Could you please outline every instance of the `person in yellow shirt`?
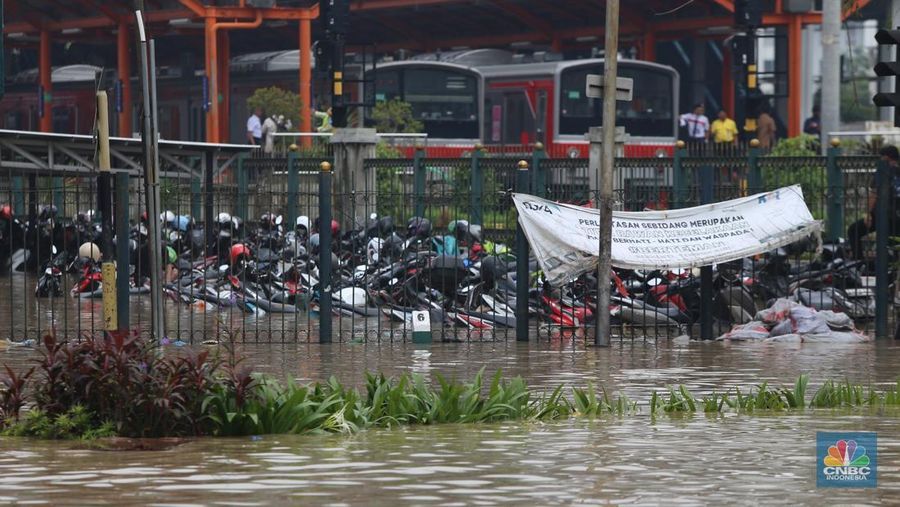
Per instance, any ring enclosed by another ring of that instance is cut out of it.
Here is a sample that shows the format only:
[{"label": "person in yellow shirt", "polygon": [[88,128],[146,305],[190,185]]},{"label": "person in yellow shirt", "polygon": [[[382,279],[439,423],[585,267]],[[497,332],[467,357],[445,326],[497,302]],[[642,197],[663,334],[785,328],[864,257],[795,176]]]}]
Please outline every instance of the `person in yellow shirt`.
[{"label": "person in yellow shirt", "polygon": [[733,145],[737,143],[738,130],[735,121],[729,118],[725,110],[720,110],[717,115],[717,119],[713,121],[710,130],[714,143],[719,147],[724,147],[729,145]]}]

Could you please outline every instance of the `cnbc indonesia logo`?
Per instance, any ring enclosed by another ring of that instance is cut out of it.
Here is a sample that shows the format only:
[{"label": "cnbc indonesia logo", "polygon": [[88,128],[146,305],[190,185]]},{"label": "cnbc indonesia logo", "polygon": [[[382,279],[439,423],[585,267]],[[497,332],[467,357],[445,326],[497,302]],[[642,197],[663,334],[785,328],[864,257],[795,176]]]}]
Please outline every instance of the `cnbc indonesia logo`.
[{"label": "cnbc indonesia logo", "polygon": [[844,438],[824,437],[821,432],[817,444],[819,458],[820,458],[817,477],[817,482],[820,487],[874,487],[876,480],[875,460],[876,444],[874,433],[845,434]]}]

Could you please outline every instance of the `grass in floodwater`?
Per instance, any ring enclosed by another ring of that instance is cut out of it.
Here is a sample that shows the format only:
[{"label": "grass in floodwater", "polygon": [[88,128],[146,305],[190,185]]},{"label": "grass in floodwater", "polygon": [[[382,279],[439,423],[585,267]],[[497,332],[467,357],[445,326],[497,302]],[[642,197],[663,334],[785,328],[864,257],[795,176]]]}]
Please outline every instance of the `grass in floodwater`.
[{"label": "grass in floodwater", "polygon": [[698,399],[685,386],[669,387],[667,396],[653,391],[650,402],[650,413],[692,413],[701,410],[706,413],[719,413],[730,409],[737,412],[749,412],[761,410],[770,411],[811,408],[835,408],[900,406],[900,379],[894,387],[880,393],[873,389],[853,384],[848,381],[841,382],[827,381],[817,391],[807,405],[806,394],[809,379],[807,375],[800,375],[792,389],[786,388],[773,389],[766,383],[760,384],[746,393],[737,388],[725,393],[713,392]]}]

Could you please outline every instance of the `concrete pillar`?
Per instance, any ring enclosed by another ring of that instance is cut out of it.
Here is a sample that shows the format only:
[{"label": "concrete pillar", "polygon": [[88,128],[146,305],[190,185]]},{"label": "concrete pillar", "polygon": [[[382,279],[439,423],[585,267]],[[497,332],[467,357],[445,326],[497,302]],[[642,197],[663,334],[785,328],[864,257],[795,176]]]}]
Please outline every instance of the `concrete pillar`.
[{"label": "concrete pillar", "polygon": [[822,95],[821,112],[822,126],[821,130],[822,142],[822,151],[827,150],[830,133],[839,130],[840,124],[840,47],[841,0],[823,0],[822,45],[823,50],[822,67]]},{"label": "concrete pillar", "polygon": [[[603,127],[591,127],[589,133],[584,135],[589,143],[589,170],[588,168],[590,196],[592,201],[599,195],[600,187],[599,176],[601,172],[602,156],[602,131]],[[616,127],[615,138],[615,157],[624,157],[624,146],[628,137],[623,126]],[[616,188],[616,184],[621,178],[614,166],[613,171],[614,178],[613,187]]]},{"label": "concrete pillar", "polygon": [[375,158],[375,147],[377,143],[376,129],[368,128],[343,128],[336,130],[330,141],[332,145],[334,155],[333,218],[341,223],[341,228],[345,231],[364,224],[368,215],[376,211],[376,191],[375,171],[365,171],[364,164],[365,159]]}]

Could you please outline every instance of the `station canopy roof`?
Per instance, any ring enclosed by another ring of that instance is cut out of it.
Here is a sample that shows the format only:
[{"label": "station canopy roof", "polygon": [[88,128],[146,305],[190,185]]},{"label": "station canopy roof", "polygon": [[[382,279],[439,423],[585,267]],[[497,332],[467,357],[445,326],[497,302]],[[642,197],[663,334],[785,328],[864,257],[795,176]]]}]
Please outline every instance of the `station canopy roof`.
[{"label": "station canopy roof", "polygon": [[[464,48],[555,45],[561,47],[602,44],[605,7],[603,0],[351,0],[351,31],[347,40],[352,44],[375,44],[383,51],[406,49],[415,52]],[[131,22],[132,0],[6,0],[6,33],[9,41],[35,42],[41,28],[49,30],[54,41],[108,44],[120,20]],[[696,34],[725,37],[733,24],[734,0],[695,0],[691,2],[673,2],[669,0],[627,0],[621,2],[621,36],[623,40],[637,39],[650,32],[662,39]],[[240,4],[269,3],[262,0],[144,0],[151,36],[192,36],[188,40],[202,48],[203,39],[195,37],[205,26],[196,8],[214,8],[221,21],[247,20],[248,8],[241,8]],[[274,0],[275,8],[265,9],[263,28],[251,31],[233,31],[232,54],[270,50],[297,49],[297,27],[290,12],[317,4],[310,0]],[[871,8],[869,0],[854,0],[852,10]],[[314,38],[319,34],[314,21]]]}]

